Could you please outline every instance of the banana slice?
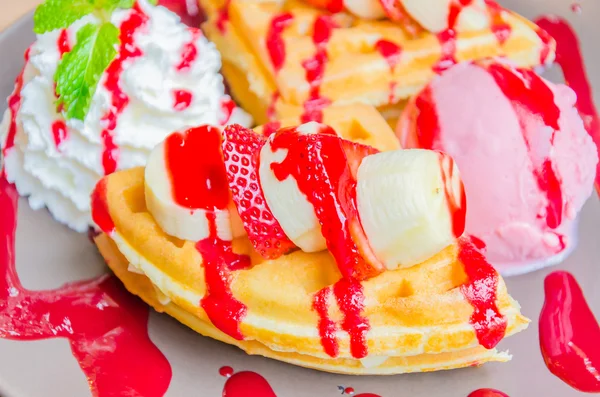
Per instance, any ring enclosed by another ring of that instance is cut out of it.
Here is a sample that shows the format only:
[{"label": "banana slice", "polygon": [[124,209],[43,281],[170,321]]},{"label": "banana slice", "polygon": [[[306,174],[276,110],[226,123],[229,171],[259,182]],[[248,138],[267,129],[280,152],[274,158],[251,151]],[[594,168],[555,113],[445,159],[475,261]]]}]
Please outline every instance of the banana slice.
[{"label": "banana slice", "polygon": [[360,18],[365,19],[380,19],[385,17],[385,11],[381,5],[380,0],[345,0],[344,4],[347,10],[351,13]]},{"label": "banana slice", "polygon": [[361,222],[370,245],[378,258],[390,270],[415,265],[431,257],[455,241],[464,229],[466,202],[464,196],[464,190],[458,169],[450,157],[440,152],[417,149],[378,153],[365,158],[358,169],[357,180],[357,204]]},{"label": "banana slice", "polygon": [[[164,141],[153,149],[149,157],[145,172],[145,192],[146,204],[149,211],[166,234],[185,240],[198,241],[209,237],[210,233],[206,210],[182,206],[175,201],[172,189],[171,175],[166,163],[166,141]],[[244,236],[245,232],[241,220],[232,201],[226,210],[215,210],[217,234],[221,240],[230,241],[234,238]],[[189,155],[190,167],[194,167],[193,160],[195,156]],[[203,130],[194,131],[190,130],[185,134],[203,133]]]},{"label": "banana slice", "polygon": [[[271,164],[280,163],[287,157],[287,150],[281,149],[274,151],[271,146],[272,136],[263,147],[260,154],[259,178],[268,206],[290,240],[304,252],[318,252],[327,249],[326,242],[322,235],[320,225],[312,205],[298,187],[297,181],[293,177],[289,177],[282,181],[278,180],[271,169]],[[313,134],[318,133],[329,127],[315,122],[310,122],[297,127],[296,131],[301,134]]]}]

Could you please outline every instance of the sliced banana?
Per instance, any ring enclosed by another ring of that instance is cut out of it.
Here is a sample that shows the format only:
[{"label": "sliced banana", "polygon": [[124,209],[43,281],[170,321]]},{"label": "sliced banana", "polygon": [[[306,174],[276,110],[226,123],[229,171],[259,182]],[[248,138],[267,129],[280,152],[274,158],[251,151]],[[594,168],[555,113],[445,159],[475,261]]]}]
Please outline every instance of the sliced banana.
[{"label": "sliced banana", "polygon": [[381,5],[380,0],[345,0],[344,4],[347,10],[351,13],[363,19],[380,19],[385,17],[385,11]]},{"label": "sliced banana", "polygon": [[458,170],[448,156],[434,151],[415,149],[380,153],[366,157],[362,162],[358,170],[357,183],[357,206],[363,228],[370,244],[377,257],[390,270],[415,265],[428,259],[455,241],[453,213],[452,209],[458,203],[465,203],[461,196],[464,192]]},{"label": "sliced banana", "polygon": [[[274,216],[279,222],[287,237],[297,246],[305,252],[317,252],[326,249],[326,242],[321,233],[321,227],[312,205],[298,187],[297,181],[293,177],[289,177],[282,181],[278,180],[271,169],[271,164],[280,163],[286,158],[288,150],[284,149],[273,151],[271,144],[272,136],[263,147],[260,154],[259,178],[264,195],[268,205]],[[322,129],[322,124],[311,122],[297,127],[296,131],[302,134],[319,133]]]},{"label": "sliced banana", "polygon": [[[198,241],[210,237],[209,224],[207,218],[207,211],[200,209],[191,209],[180,205],[173,199],[171,180],[165,159],[165,146],[164,142],[156,146],[150,155],[145,171],[145,192],[146,204],[149,211],[165,233],[183,240]],[[221,210],[215,211],[216,217],[217,235],[221,240],[229,241],[236,237],[242,237],[245,233],[242,223],[232,202],[227,210]]]},{"label": "sliced banana", "polygon": [[[439,33],[449,28],[448,23],[451,9],[456,6],[457,0],[401,0],[406,12],[425,29],[434,33]],[[489,26],[489,17],[484,0],[474,0],[460,10],[455,28],[459,31],[466,31],[483,29]]]}]

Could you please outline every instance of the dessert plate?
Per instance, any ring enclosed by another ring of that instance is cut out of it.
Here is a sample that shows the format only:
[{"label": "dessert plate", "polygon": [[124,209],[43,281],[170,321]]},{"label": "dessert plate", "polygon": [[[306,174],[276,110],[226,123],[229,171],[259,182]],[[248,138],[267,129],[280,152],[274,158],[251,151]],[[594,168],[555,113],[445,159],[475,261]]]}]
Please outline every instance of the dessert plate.
[{"label": "dessert plate", "polygon": [[[584,395],[564,383],[549,372],[540,353],[537,322],[544,300],[544,277],[553,270],[564,269],[573,273],[578,280],[594,313],[600,318],[600,248],[597,235],[600,224],[600,202],[596,196],[588,202],[581,215],[579,245],[572,255],[557,267],[506,279],[510,292],[521,303],[523,313],[533,320],[528,330],[502,342],[499,347],[513,354],[513,360],[506,364],[489,364],[483,367],[444,372],[382,377],[351,377],[317,372],[246,354],[238,349],[198,335],[166,315],[150,312],[148,331],[150,338],[170,363],[172,376],[166,395],[175,396],[286,397],[351,395],[378,396],[429,396],[466,397],[475,389],[490,388],[501,390],[511,397],[528,396],[564,397]],[[16,240],[16,269],[24,288],[35,291],[57,288],[68,282],[89,279],[107,272],[102,259],[86,235],[77,234],[55,222],[46,211],[31,211],[24,199],[20,199]],[[73,356],[68,339],[57,338],[25,342],[0,339],[0,395],[7,397],[52,396],[90,396],[88,381]],[[530,18],[549,13],[559,14],[570,20],[580,36],[588,70],[592,73],[600,67],[600,56],[595,47],[600,28],[595,25],[595,16],[600,15],[600,3],[583,1],[581,13],[573,13],[570,2],[556,0],[523,2],[512,0],[502,4]],[[19,22],[0,36],[0,99],[8,96],[21,66],[25,48],[34,40],[30,17]],[[150,379],[154,371],[146,366],[145,356],[133,350],[127,364],[113,362],[127,382],[129,373],[143,380],[146,374],[148,384],[167,385]],[[600,74],[591,74],[590,78],[593,86],[600,88]],[[243,377],[225,378],[232,372],[249,371]],[[551,70],[546,76],[560,81],[560,74]],[[11,215],[0,213],[0,222]],[[154,390],[148,395],[160,395],[160,390]],[[130,395],[123,392],[111,395]]]}]

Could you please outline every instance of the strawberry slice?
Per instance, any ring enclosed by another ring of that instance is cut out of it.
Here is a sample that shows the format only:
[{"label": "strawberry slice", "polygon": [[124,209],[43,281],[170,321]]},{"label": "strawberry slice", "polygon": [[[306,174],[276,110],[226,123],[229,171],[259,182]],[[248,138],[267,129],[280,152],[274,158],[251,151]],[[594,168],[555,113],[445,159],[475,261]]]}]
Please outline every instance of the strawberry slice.
[{"label": "strawberry slice", "polygon": [[285,149],[289,152],[283,162],[271,165],[274,175],[281,181],[290,176],[296,179],[299,188],[313,206],[320,223],[322,233],[343,277],[347,279],[363,280],[375,276],[386,269],[373,254],[359,219],[356,201],[356,173],[363,158],[371,154],[377,153],[377,149],[343,140],[331,134],[298,134],[295,129],[282,129],[272,138],[271,145],[273,149]]},{"label": "strawberry slice", "polygon": [[273,215],[266,202],[260,183],[258,174],[259,158],[260,151],[266,141],[265,137],[239,125],[232,125],[225,128],[222,146],[228,181],[232,193],[232,197],[250,239],[255,249],[266,259],[275,259],[292,250],[295,246],[285,234],[279,223]]}]

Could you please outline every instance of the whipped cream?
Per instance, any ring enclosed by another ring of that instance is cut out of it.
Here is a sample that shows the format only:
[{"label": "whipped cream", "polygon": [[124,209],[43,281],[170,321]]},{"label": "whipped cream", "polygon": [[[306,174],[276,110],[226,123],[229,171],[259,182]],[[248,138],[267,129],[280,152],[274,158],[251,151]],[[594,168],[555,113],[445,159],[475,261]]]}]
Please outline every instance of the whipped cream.
[{"label": "whipped cream", "polygon": [[[115,93],[107,82],[109,71],[102,75],[85,120],[67,120],[56,108],[54,75],[66,46],[73,48],[78,30],[88,23],[99,23],[93,16],[85,17],[63,32],[59,30],[40,35],[30,49],[24,71],[22,91],[12,94],[21,98],[20,108],[14,118],[10,108],[5,114],[0,129],[0,141],[3,150],[5,171],[9,181],[15,183],[20,194],[29,197],[30,204],[35,210],[46,206],[57,220],[78,231],[84,231],[93,224],[90,213],[90,195],[97,181],[106,174],[118,170],[145,165],[151,150],[169,134],[175,131],[202,124],[223,125],[229,122],[247,125],[252,121],[246,113],[235,107],[225,92],[222,77],[219,73],[221,65],[220,55],[212,43],[208,42],[199,30],[190,28],[181,23],[179,17],[165,8],[150,6],[146,0],[139,0],[136,9],[116,11],[110,19],[121,30],[135,12],[144,16],[143,21],[133,32],[133,43],[140,55],[124,60],[118,79],[118,90],[127,97],[128,102],[121,112],[116,112],[116,125],[108,127],[107,115],[114,111],[113,100]],[[10,132],[13,119],[16,129],[13,147]]]}]

